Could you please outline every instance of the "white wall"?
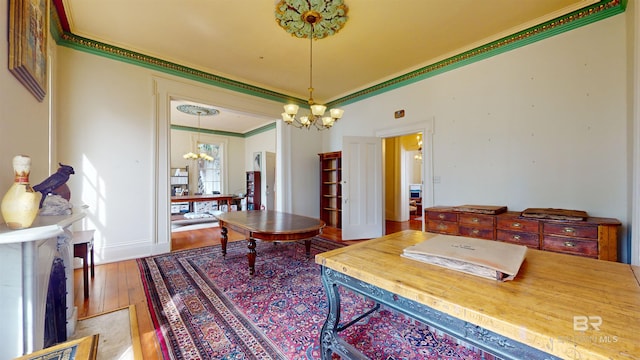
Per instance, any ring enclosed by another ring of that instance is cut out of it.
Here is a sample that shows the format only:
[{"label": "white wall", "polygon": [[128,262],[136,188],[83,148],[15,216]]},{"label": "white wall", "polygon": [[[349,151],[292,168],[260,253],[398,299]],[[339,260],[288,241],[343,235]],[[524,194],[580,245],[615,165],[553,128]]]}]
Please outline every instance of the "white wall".
[{"label": "white wall", "polygon": [[256,152],[268,151],[269,152],[276,152],[276,129],[265,131],[245,138],[245,152],[244,165],[246,171],[253,171],[253,154]]},{"label": "white wall", "polygon": [[75,168],[74,181],[70,182],[71,196],[89,205],[85,224],[86,228],[96,229],[95,247],[97,262],[150,253],[152,239],[151,223],[152,219],[151,205],[154,197],[154,157],[152,153],[154,141],[152,110],[154,106],[152,83],[147,73],[132,65],[60,47],[58,51],[60,60],[58,74],[60,81],[58,92],[59,115],[58,132],[59,139],[58,160]]},{"label": "white wall", "polygon": [[305,216],[316,217],[320,216],[319,208],[320,204],[319,197],[319,158],[318,154],[322,152],[322,138],[334,130],[320,131],[309,129],[297,129],[279,122],[277,130],[279,142],[276,154],[279,168],[276,174],[276,178],[282,181],[276,181],[276,192],[279,196],[280,202],[276,201],[276,206],[279,210]]},{"label": "white wall", "polygon": [[[343,135],[373,136],[379,130],[435,119],[435,131],[433,141],[433,174],[442,181],[434,186],[434,205],[492,204],[505,205],[516,211],[531,207],[548,207],[586,210],[590,215],[617,218],[626,226],[628,222],[629,181],[627,133],[625,18],[623,14],[406,86],[344,107],[345,115],[324,140],[324,151],[340,150]],[[407,117],[397,120],[392,114],[398,109],[404,109]]]},{"label": "white wall", "polygon": [[[58,131],[61,140],[58,149],[59,160],[76,168],[75,182],[69,181],[72,193],[90,206],[84,227],[96,229],[96,262],[103,263],[164,252],[170,249],[168,176],[171,164],[169,118],[169,107],[172,99],[188,100],[263,115],[280,113],[281,104],[268,100],[253,98],[249,101],[247,96],[193,81],[157,73],[148,69],[59,46],[59,76],[61,85],[58,94],[60,109]],[[233,192],[244,187],[245,139],[226,136],[229,144],[229,162],[233,163],[230,171],[227,190]]]}]

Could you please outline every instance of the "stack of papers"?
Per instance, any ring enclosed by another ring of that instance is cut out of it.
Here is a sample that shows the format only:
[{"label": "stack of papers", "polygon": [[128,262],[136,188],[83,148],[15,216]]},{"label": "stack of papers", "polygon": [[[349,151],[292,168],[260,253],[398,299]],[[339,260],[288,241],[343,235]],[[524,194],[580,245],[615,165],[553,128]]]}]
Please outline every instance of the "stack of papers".
[{"label": "stack of papers", "polygon": [[496,241],[465,237],[445,235],[438,235],[421,243],[405,248],[401,256],[411,259],[491,279],[502,281],[513,280],[518,272],[523,261],[527,250],[526,246],[512,244]]}]

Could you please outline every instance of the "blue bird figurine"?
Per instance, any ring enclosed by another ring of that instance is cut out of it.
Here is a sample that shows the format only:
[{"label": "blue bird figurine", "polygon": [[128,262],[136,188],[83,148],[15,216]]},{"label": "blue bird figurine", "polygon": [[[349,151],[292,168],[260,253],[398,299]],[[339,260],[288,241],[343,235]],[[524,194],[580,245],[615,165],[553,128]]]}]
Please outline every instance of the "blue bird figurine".
[{"label": "blue bird figurine", "polygon": [[71,174],[75,174],[74,169],[70,166],[59,163],[60,166],[57,171],[42,182],[32,187],[34,190],[42,193],[42,197],[40,203],[40,209],[44,201],[48,194],[60,195],[62,194],[56,194],[55,190],[62,186],[68,181]]}]

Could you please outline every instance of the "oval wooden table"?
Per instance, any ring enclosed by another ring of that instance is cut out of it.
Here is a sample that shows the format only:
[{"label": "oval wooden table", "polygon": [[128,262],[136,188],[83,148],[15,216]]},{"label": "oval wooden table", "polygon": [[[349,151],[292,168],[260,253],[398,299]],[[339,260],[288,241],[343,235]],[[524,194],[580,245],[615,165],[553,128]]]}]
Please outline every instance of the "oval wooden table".
[{"label": "oval wooden table", "polygon": [[256,210],[252,211],[237,211],[221,213],[215,216],[219,221],[221,229],[221,243],[223,256],[226,256],[226,250],[228,239],[228,228],[242,234],[247,238],[249,251],[247,255],[249,264],[249,270],[251,275],[255,274],[256,247],[256,240],[279,242],[287,242],[305,240],[306,256],[310,257],[310,252],[311,238],[320,234],[325,222],[319,219],[270,210]]}]

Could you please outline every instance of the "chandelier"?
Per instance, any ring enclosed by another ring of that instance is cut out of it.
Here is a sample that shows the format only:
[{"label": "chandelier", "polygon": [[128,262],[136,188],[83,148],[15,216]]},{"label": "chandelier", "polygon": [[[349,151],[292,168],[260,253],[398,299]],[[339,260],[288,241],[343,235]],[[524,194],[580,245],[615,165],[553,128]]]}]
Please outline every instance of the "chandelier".
[{"label": "chandelier", "polygon": [[417,140],[418,152],[415,156],[414,154],[414,159],[421,162],[423,154],[422,149],[423,142],[419,133],[416,137]]},{"label": "chandelier", "polygon": [[284,105],[284,111],[281,115],[284,122],[297,128],[309,128],[314,127],[318,130],[330,129],[338,119],[342,118],[344,111],[340,109],[330,109],[326,117],[327,106],[315,103],[313,97],[313,41],[334,34],[343,27],[347,19],[346,14],[348,9],[342,0],[311,0],[307,1],[281,0],[276,7],[276,19],[279,25],[294,36],[301,38],[308,37],[310,42],[309,91],[309,97],[308,102],[310,110],[308,114],[297,117],[299,106],[295,104]]},{"label": "chandelier", "polygon": [[197,115],[198,118],[197,123],[197,139],[195,152],[189,152],[184,154],[182,158],[189,160],[196,160],[201,159],[207,161],[212,161],[213,157],[209,155],[204,152],[200,151],[199,147],[200,143],[200,116],[211,116],[216,115],[220,112],[217,109],[209,108],[193,105],[180,105],[176,107],[177,110],[187,114],[193,115]]}]

